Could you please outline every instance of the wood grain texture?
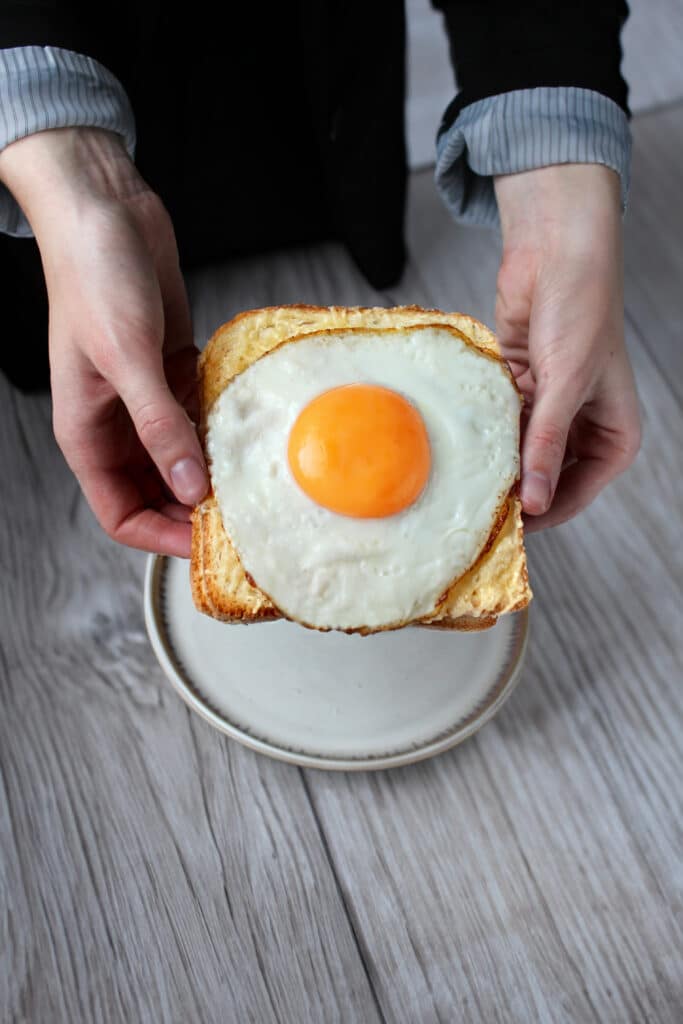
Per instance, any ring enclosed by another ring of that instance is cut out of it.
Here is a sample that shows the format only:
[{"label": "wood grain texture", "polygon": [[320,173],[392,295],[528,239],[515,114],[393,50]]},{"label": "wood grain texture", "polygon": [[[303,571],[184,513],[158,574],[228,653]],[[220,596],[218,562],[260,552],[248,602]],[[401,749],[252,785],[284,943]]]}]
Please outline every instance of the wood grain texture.
[{"label": "wood grain texture", "polygon": [[622,41],[624,55],[623,64],[623,73],[629,85],[629,103],[633,112],[638,114],[658,106],[670,104],[683,99],[683,71],[680,59],[680,48],[683,41],[683,6],[679,0],[629,0],[630,15],[623,30]]},{"label": "wood grain texture", "polygon": [[632,182],[629,208],[625,221],[625,270],[628,314],[636,330],[679,400],[683,404],[683,303],[681,296],[683,277],[683,206],[680,195],[683,160],[683,103],[671,109],[638,118],[633,125],[634,146]]},{"label": "wood grain texture", "polygon": [[432,7],[430,0],[406,0],[407,64],[406,132],[409,163],[412,169],[418,169],[435,164],[435,138],[444,111],[455,95],[454,73],[449,54],[448,38],[441,14]]},{"label": "wood grain texture", "polygon": [[[536,592],[530,657],[521,688],[491,725],[473,741],[435,761],[375,778],[309,776],[308,782],[387,1020],[678,1021],[683,1000],[680,960],[683,943],[683,790],[680,773],[683,745],[680,527],[683,415],[671,389],[638,334],[628,337],[643,402],[646,440],[636,465],[576,522],[529,540],[531,578]],[[499,248],[494,238],[446,224],[426,174],[413,179],[413,264],[404,284],[390,298],[461,307],[489,319]]]},{"label": "wood grain texture", "polygon": [[[683,69],[680,58],[680,48],[683,43],[683,4],[678,0],[630,0],[630,15],[622,32],[623,60],[622,69],[629,87],[629,103],[634,115],[683,100]],[[407,140],[411,167],[416,170],[433,164],[435,159],[435,137],[444,111],[455,94],[454,76],[448,53],[448,42],[441,15],[433,9],[429,0],[406,0],[408,52],[408,78],[406,120]]]},{"label": "wood grain texture", "polygon": [[1,639],[0,796],[0,1021],[45,1022],[310,1021],[376,1021],[375,1002],[299,771],[269,762],[231,743],[193,716],[172,692],[155,663],[144,631],[141,602],[143,556],[117,548],[99,532],[50,435],[48,400],[20,397],[0,378],[0,458],[6,475],[0,529],[0,635]]},{"label": "wood grain texture", "polygon": [[[683,993],[679,953],[683,947],[682,790],[679,780],[683,730],[679,635],[682,572],[677,515],[683,466],[676,438],[683,427],[680,405],[640,336],[631,330],[629,340],[644,406],[645,442],[638,464],[577,522],[529,541],[533,577],[538,591],[531,656],[522,688],[493,724],[474,741],[435,762],[377,777],[307,774],[307,781],[386,1020],[411,1020],[677,1021]],[[488,233],[462,230],[447,222],[427,174],[413,176],[410,227],[412,261],[403,284],[384,297],[389,302],[413,301],[465,309],[491,322],[499,243]],[[377,302],[334,246],[317,251],[300,283],[305,301]],[[284,262],[265,268],[256,261],[245,270],[257,302],[292,301],[292,266]],[[220,287],[230,309],[234,284],[227,270]]]},{"label": "wood grain texture", "polygon": [[[465,745],[431,762],[382,774],[332,776],[269,762],[231,743],[190,714],[164,681],[147,644],[141,612],[142,556],[115,547],[100,534],[51,438],[49,401],[19,396],[0,378],[0,457],[4,472],[0,548],[0,1022],[46,1022],[307,1021],[470,1022],[680,1022],[683,1003],[683,651],[680,523],[683,471],[680,351],[683,299],[678,188],[683,107],[635,121],[634,187],[626,234],[626,296],[630,349],[637,373],[645,426],[643,450],[634,467],[575,522],[528,541],[535,596],[529,657],[522,684],[494,721]],[[283,302],[363,304],[413,302],[460,308],[491,323],[498,245],[494,235],[449,224],[427,173],[413,177],[409,230],[412,259],[402,286],[383,295],[372,291],[335,244],[273,255],[206,271],[190,281],[198,340],[240,309]]]},{"label": "wood grain texture", "polygon": [[[650,433],[640,467],[576,525],[530,541],[531,574],[536,593],[530,657],[520,689],[490,727],[464,747],[431,763],[380,779],[312,779],[310,785],[341,876],[387,1020],[484,1020],[677,1021],[682,1001],[680,951],[683,946],[682,796],[680,779],[683,727],[680,658],[680,565],[665,566],[666,551],[676,551],[678,528],[667,509],[682,468],[678,456],[668,463],[678,474],[664,491],[658,516],[647,514],[656,474],[647,466],[660,442]],[[413,980],[398,990],[393,979],[397,966]],[[667,394],[660,381],[655,394]]]}]

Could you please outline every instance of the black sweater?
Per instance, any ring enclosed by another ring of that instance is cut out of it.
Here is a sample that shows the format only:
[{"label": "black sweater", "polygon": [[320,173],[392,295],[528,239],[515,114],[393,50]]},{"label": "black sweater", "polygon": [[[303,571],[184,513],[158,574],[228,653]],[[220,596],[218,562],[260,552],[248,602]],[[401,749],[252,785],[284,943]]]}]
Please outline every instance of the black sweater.
[{"label": "black sweater", "polygon": [[[379,288],[396,280],[404,264],[403,221],[406,174],[404,131],[404,10],[399,0],[297,0],[289,4],[210,4],[200,0],[173,9],[159,0],[106,0],[96,5],[84,0],[0,0],[0,45],[53,45],[90,55],[112,70],[128,92],[137,118],[137,165],[171,210],[184,265],[325,237],[341,237],[368,279]],[[628,10],[623,0],[524,0],[515,4],[483,0],[460,2],[437,1],[447,27],[459,91],[443,117],[442,130],[450,125],[463,105],[500,92],[538,86],[579,86],[605,94],[627,111],[627,87],[620,73],[620,29]]]}]

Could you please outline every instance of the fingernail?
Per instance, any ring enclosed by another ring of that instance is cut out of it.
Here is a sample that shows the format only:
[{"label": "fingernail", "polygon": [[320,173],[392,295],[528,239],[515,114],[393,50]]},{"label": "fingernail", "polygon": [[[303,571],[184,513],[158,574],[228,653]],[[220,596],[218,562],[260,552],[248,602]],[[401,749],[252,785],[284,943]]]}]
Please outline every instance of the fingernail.
[{"label": "fingernail", "polygon": [[205,471],[195,458],[187,457],[180,460],[171,468],[170,475],[172,488],[177,498],[185,504],[197,504],[205,495],[208,488],[208,483]]},{"label": "fingernail", "polygon": [[546,476],[534,471],[528,471],[523,476],[521,495],[522,504],[525,511],[533,515],[545,512],[549,508],[551,492],[551,482]]}]

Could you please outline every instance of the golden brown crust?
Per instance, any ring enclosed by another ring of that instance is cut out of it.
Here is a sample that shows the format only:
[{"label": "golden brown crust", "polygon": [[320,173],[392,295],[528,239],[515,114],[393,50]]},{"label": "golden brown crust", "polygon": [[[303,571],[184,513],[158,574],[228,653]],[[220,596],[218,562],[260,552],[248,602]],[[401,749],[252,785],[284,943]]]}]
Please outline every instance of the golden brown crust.
[{"label": "golden brown crust", "polygon": [[521,514],[521,503],[515,493],[508,498],[508,511],[495,541],[464,575],[450,587],[446,598],[439,606],[436,615],[424,620],[431,624],[438,622],[456,623],[466,618],[483,619],[493,616],[495,620],[499,615],[520,609],[528,604],[532,596],[528,581]]},{"label": "golden brown crust", "polygon": [[[435,616],[418,624],[436,628],[463,630],[487,629],[495,624],[499,615],[526,607],[531,597],[525,560],[521,540],[521,518],[519,500],[513,497],[508,500],[507,515],[494,544],[481,555],[473,567],[450,587]],[[250,582],[223,528],[215,498],[209,497],[193,514],[192,592],[197,608],[206,614],[226,622],[254,622],[278,619],[281,615],[267,597]],[[199,550],[205,547],[210,551],[227,546],[235,562],[221,574],[213,563],[204,575],[202,561],[196,550],[195,537],[199,543]],[[234,581],[231,591],[229,586],[230,578]]]},{"label": "golden brown crust", "polygon": [[212,608],[206,597],[204,585],[203,558],[202,550],[204,539],[204,534],[200,520],[202,515],[201,506],[197,506],[193,509],[191,517],[192,528],[191,547],[190,578],[193,601],[198,610],[208,615],[212,615]]},{"label": "golden brown crust", "polygon": [[[200,590],[200,602],[195,601],[199,610],[223,621],[238,622],[252,622],[279,618],[280,614],[265,595],[250,582],[228,536],[223,528],[219,509],[215,497],[211,494],[192,512],[193,542],[191,572],[194,597],[196,590]],[[199,553],[196,566],[194,538],[195,533],[201,538],[197,548]],[[193,582],[201,573],[201,588]]]},{"label": "golden brown crust", "polygon": [[492,627],[498,622],[498,616],[492,615],[477,617],[464,615],[454,619],[446,618],[438,620],[426,620],[419,623],[422,628],[436,629],[465,632],[482,631]]},{"label": "golden brown crust", "polygon": [[505,498],[498,510],[488,537],[476,560],[465,573],[451,582],[437,602],[437,609],[441,609],[446,603],[453,592],[463,578],[474,571],[483,560],[494,545],[512,510],[513,506],[510,499],[513,494],[514,488]]},{"label": "golden brown crust", "polygon": [[231,380],[259,358],[269,352],[283,341],[294,337],[301,338],[307,334],[358,327],[366,330],[415,326],[450,326],[455,328],[467,342],[482,351],[500,360],[500,351],[494,334],[482,323],[466,315],[425,309],[415,306],[392,307],[319,307],[308,305],[291,305],[279,307],[270,307],[241,313],[217,329],[199,359],[200,397],[204,424],[213,403]]},{"label": "golden brown crust", "polygon": [[[514,384],[514,379],[506,362],[498,351],[486,346],[478,344],[466,336],[462,331],[448,323],[433,323],[429,321],[418,325],[422,328],[433,328],[451,333],[465,343],[466,346],[475,350],[484,357],[501,364]],[[305,338],[316,338],[335,337],[339,335],[340,329],[336,327],[308,332],[304,331],[285,338],[268,350],[270,354],[289,345],[293,345]],[[384,336],[394,334],[398,336],[405,334],[406,328],[401,326],[376,327],[372,332]],[[344,334],[367,334],[369,329],[365,326],[344,327]]]},{"label": "golden brown crust", "polygon": [[[208,411],[232,378],[279,345],[307,336],[349,330],[398,330],[413,326],[447,327],[481,353],[502,362],[495,335],[484,325],[468,316],[410,306],[390,308],[291,306],[265,308],[241,313],[216,331],[201,356],[199,366],[201,416],[200,435],[204,442]],[[514,487],[500,511],[486,545],[471,569],[447,588],[435,615],[419,623],[433,628],[467,630],[484,629],[494,625],[499,614],[526,606],[530,598],[522,536],[521,506]],[[191,584],[194,601],[200,611],[226,622],[258,622],[282,617],[274,604],[249,578],[224,528],[215,496],[211,493],[192,512]]]}]

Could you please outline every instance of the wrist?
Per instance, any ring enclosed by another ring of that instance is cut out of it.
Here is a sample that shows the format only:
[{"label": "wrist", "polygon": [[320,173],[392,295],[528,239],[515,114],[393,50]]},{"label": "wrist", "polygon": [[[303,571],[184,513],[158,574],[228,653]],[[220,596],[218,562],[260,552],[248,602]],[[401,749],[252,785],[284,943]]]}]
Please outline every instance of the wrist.
[{"label": "wrist", "polygon": [[610,168],[600,164],[558,164],[513,174],[494,177],[494,186],[499,212],[504,246],[515,245],[519,240],[548,233],[549,227],[555,232],[559,227],[563,233],[585,238],[586,226],[603,230],[620,229],[621,217],[620,177]]},{"label": "wrist", "polygon": [[34,231],[38,242],[53,221],[70,211],[77,213],[89,203],[110,200],[124,201],[148,189],[126,151],[122,138],[114,133],[100,129],[76,127],[41,131],[17,140],[0,152],[0,180],[9,190],[22,208]]}]

